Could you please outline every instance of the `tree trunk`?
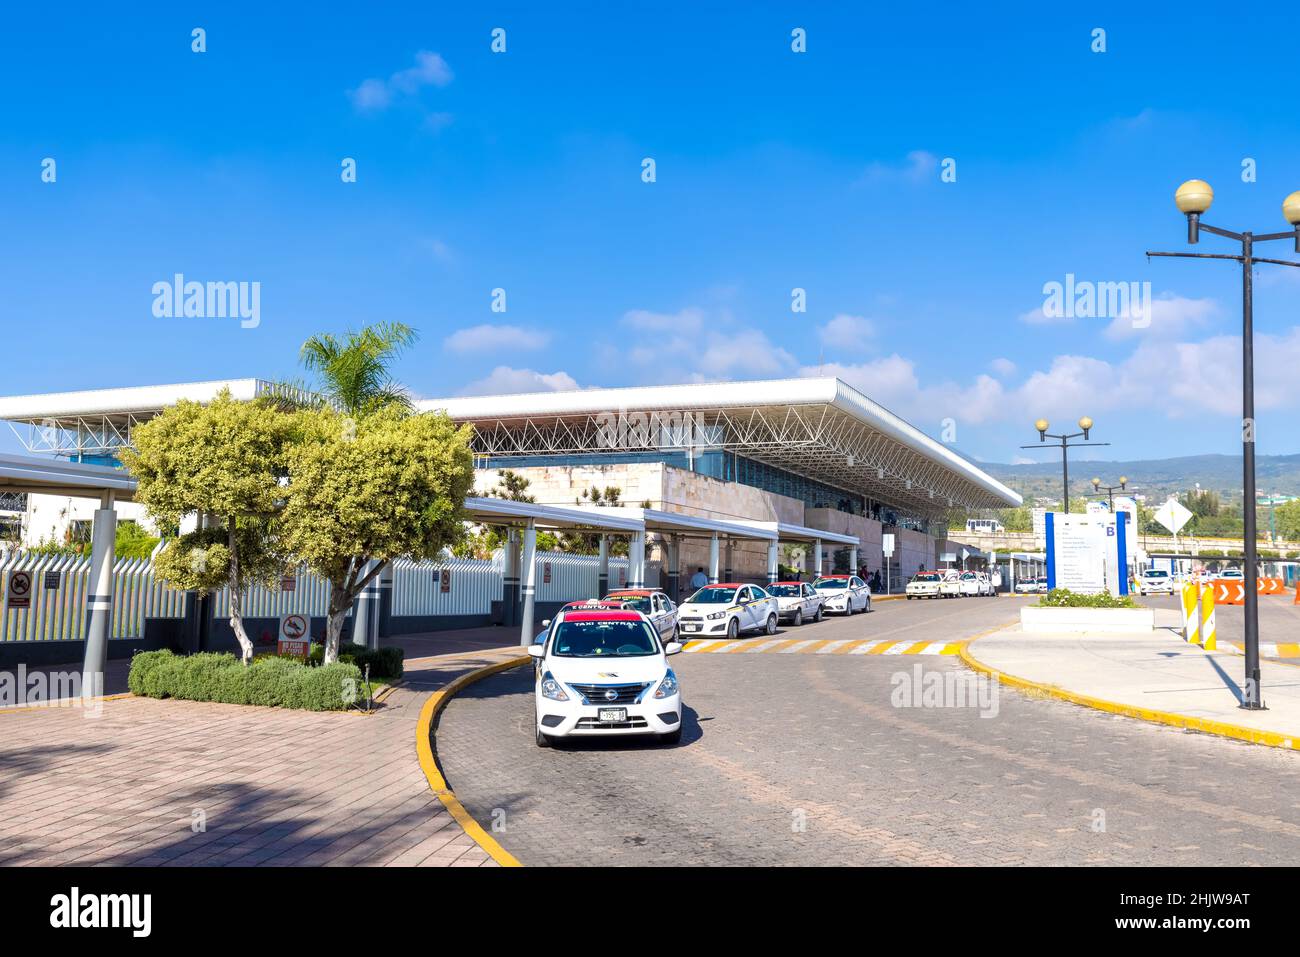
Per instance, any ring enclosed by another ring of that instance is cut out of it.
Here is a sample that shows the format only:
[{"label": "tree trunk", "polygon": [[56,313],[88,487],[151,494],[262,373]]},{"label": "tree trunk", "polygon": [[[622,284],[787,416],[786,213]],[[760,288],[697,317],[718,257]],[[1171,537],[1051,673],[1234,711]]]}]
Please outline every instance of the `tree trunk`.
[{"label": "tree trunk", "polygon": [[323,664],[330,664],[337,661],[342,630],[346,618],[347,606],[340,609],[336,608],[333,600],[331,600],[327,617],[326,637]]},{"label": "tree trunk", "polygon": [[242,650],[242,660],[246,666],[251,662],[253,655],[253,646],[244,628],[242,618],[242,593],[240,588],[241,580],[236,539],[236,528],[234,516],[229,519],[229,534],[228,538],[231,557],[229,580],[229,619],[232,630]]}]

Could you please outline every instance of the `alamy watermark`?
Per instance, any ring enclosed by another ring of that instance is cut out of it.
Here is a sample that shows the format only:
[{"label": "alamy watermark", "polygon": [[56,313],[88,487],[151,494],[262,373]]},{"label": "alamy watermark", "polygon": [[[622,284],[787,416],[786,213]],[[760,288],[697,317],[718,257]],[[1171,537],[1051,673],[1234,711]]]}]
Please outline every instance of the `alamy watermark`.
[{"label": "alamy watermark", "polygon": [[257,328],[260,324],[260,299],[261,285],[259,281],[209,282],[187,281],[182,273],[176,273],[171,282],[163,281],[155,282],[152,287],[153,300],[152,313],[156,318],[239,318],[241,328]]},{"label": "alamy watermark", "polygon": [[720,449],[724,442],[722,425],[708,425],[702,413],[697,411],[670,411],[628,412],[623,409],[599,413],[596,417],[597,444],[600,449],[615,450],[674,449],[691,450],[697,453]]},{"label": "alamy watermark", "polygon": [[972,708],[978,710],[981,718],[995,718],[999,712],[999,683],[995,677],[963,671],[949,670],[926,670],[918,662],[911,671],[896,672],[891,677],[892,692],[890,698],[891,705],[896,708]]},{"label": "alamy watermark", "polygon": [[1048,319],[1100,318],[1105,319],[1131,319],[1134,328],[1147,328],[1151,322],[1152,291],[1150,281],[1097,282],[1077,279],[1073,273],[1067,273],[1064,283],[1053,280],[1044,284],[1042,290],[1044,297],[1041,314]]},{"label": "alamy watermark", "polygon": [[101,675],[95,674],[87,685],[81,671],[28,671],[26,664],[20,663],[15,671],[0,671],[0,708],[23,707],[72,707],[83,706],[85,717],[100,717],[103,710],[103,680]]}]

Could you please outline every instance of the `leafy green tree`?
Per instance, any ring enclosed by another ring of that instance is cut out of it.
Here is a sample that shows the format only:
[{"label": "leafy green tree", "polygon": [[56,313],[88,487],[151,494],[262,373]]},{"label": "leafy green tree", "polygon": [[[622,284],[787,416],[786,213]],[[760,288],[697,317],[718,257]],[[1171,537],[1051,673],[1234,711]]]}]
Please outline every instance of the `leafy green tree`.
[{"label": "leafy green tree", "polygon": [[470,447],[471,427],[458,427],[440,412],[407,416],[396,402],[354,421],[325,407],[303,412],[303,439],[289,449],[287,500],[282,516],[285,542],[291,553],[331,583],[324,661],[336,661],[345,616],[362,589],[378,575],[384,564],[397,558],[430,559],[463,539],[464,499],[473,486],[473,460]]},{"label": "leafy green tree", "polygon": [[[134,432],[135,448],[122,451],[123,463],[139,484],[135,496],[169,540],[155,560],[160,577],[174,587],[209,593],[227,586],[230,591],[230,623],[246,663],[252,659],[253,646],[242,624],[243,592],[256,582],[271,586],[289,565],[279,545],[277,516],[285,495],[286,454],[297,435],[301,413],[292,412],[266,401],[240,402],[225,389],[208,405],[182,400]],[[202,518],[201,527],[180,535],[182,517],[195,514]]]},{"label": "leafy green tree", "polygon": [[149,533],[134,520],[124,520],[117,523],[115,539],[115,556],[120,558],[137,559],[148,559],[161,539]]},{"label": "leafy green tree", "polygon": [[390,369],[392,362],[418,339],[415,329],[400,322],[386,322],[367,326],[357,331],[348,331],[341,339],[327,333],[310,337],[301,347],[300,362],[319,379],[318,390],[335,402],[342,411],[353,417],[361,417],[388,406],[395,406],[410,412],[411,402],[409,395],[392,377]]},{"label": "leafy green tree", "polygon": [[1300,498],[1275,507],[1274,512],[1274,519],[1279,537],[1285,540],[1293,542],[1300,540]]}]

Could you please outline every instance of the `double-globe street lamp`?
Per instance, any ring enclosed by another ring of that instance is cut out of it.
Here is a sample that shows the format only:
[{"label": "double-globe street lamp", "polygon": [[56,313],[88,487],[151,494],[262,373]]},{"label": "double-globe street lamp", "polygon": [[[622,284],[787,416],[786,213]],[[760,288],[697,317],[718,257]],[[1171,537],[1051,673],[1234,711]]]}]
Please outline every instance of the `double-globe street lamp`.
[{"label": "double-globe street lamp", "polygon": [[1259,663],[1258,599],[1255,445],[1253,323],[1253,270],[1255,262],[1300,267],[1300,262],[1254,256],[1253,247],[1256,242],[1293,240],[1295,252],[1300,253],[1300,191],[1291,193],[1282,204],[1283,216],[1292,227],[1291,231],[1262,234],[1226,230],[1202,222],[1201,217],[1212,205],[1213,189],[1203,180],[1188,180],[1175,193],[1176,206],[1188,218],[1188,244],[1197,244],[1201,230],[1236,241],[1241,249],[1240,255],[1148,251],[1147,256],[1234,260],[1242,265],[1243,287],[1243,399],[1242,405],[1244,550],[1245,554],[1245,687],[1241,707],[1250,710],[1263,710]]},{"label": "double-globe street lamp", "polygon": [[1071,446],[1070,440],[1081,437],[1086,441],[1073,443],[1073,447],[1098,446],[1105,446],[1111,443],[1093,443],[1088,441],[1090,431],[1094,423],[1090,417],[1084,416],[1078,420],[1078,426],[1082,431],[1075,433],[1052,434],[1047,431],[1051,426],[1046,418],[1039,418],[1034,425],[1040,436],[1040,446],[1026,445],[1020,447],[1024,449],[1038,448],[1049,438],[1058,440],[1054,445],[1062,450],[1063,482],[1064,497],[1063,502],[1063,510],[1067,515],[1070,509],[1069,494],[1068,450]]},{"label": "double-globe street lamp", "polygon": [[1126,489],[1128,478],[1125,476],[1120,476],[1120,485],[1114,486],[1102,486],[1100,477],[1094,477],[1091,482],[1095,492],[1099,494],[1102,490],[1108,493],[1109,509],[1112,514],[1114,513],[1114,492]]}]

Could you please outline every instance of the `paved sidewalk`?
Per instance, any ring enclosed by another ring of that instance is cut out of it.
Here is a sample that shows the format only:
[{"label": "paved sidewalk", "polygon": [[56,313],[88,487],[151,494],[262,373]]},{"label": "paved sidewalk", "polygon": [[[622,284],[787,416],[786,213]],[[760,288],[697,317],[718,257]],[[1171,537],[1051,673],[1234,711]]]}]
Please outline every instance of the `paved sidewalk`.
[{"label": "paved sidewalk", "polygon": [[1207,722],[1218,722],[1291,738],[1300,750],[1300,667],[1279,662],[1263,661],[1260,666],[1266,711],[1247,711],[1240,708],[1244,678],[1242,657],[1231,647],[1210,653],[1183,641],[1173,630],[1159,627],[1150,635],[1039,635],[1023,633],[1018,625],[973,641],[967,649],[973,659],[1003,674],[1131,708],[1170,713]]},{"label": "paved sidewalk", "polygon": [[[415,730],[421,708],[428,695],[461,673],[519,653],[514,646],[408,659],[406,679],[371,716],[136,698],[103,701],[100,717],[91,717],[76,706],[0,712],[0,865],[365,865],[480,866],[494,863],[458,826],[431,790],[416,755]],[[485,635],[447,633],[425,643],[430,649],[482,645]],[[407,654],[419,654],[413,639]]]}]

